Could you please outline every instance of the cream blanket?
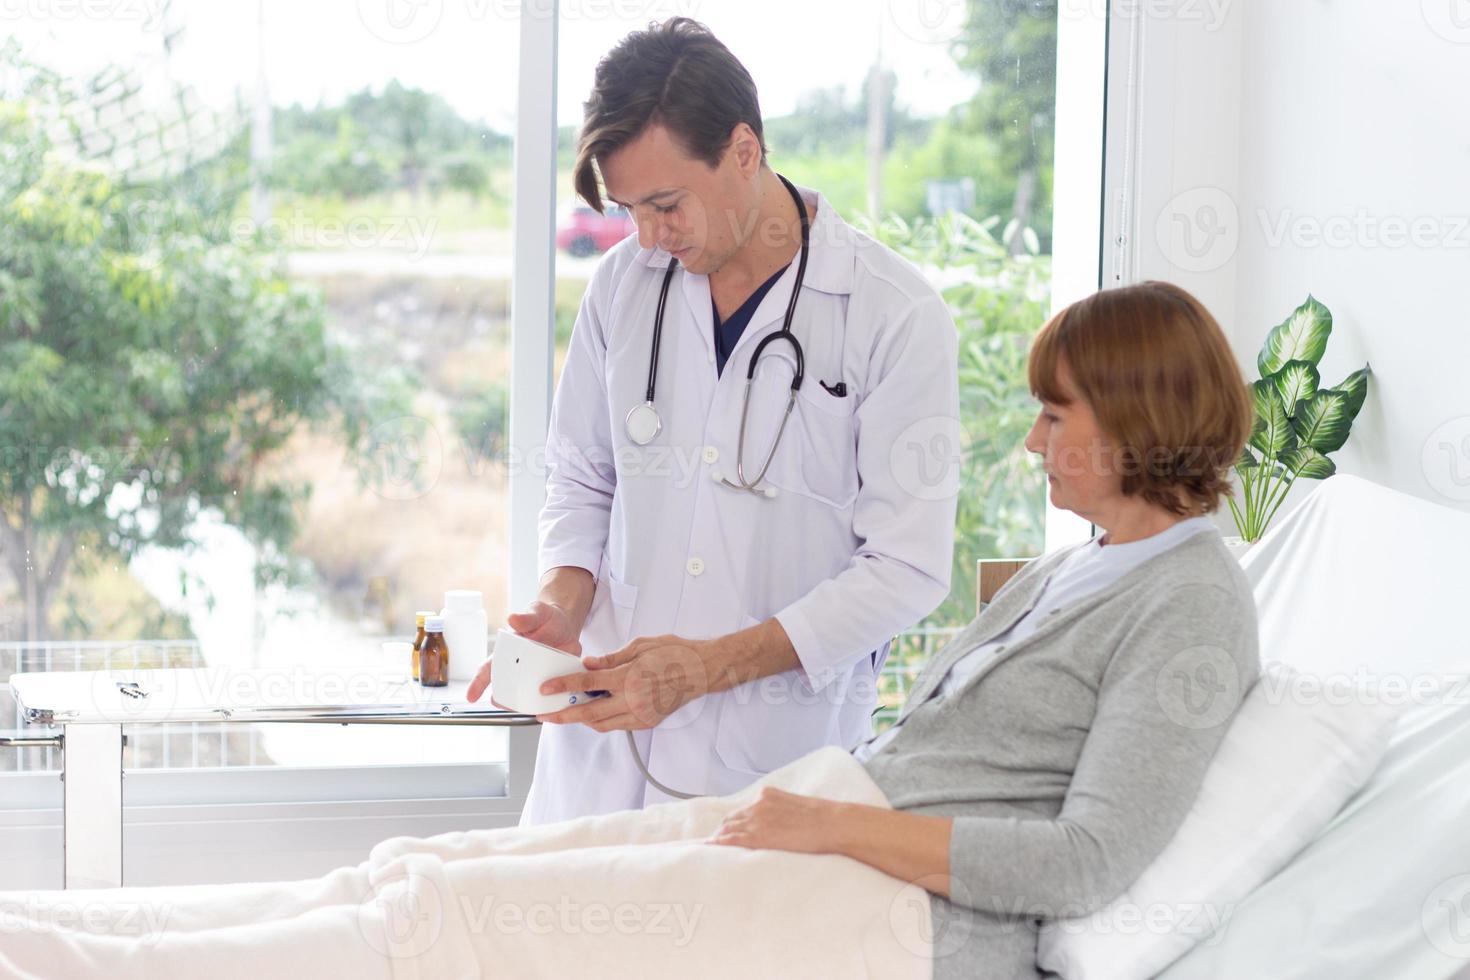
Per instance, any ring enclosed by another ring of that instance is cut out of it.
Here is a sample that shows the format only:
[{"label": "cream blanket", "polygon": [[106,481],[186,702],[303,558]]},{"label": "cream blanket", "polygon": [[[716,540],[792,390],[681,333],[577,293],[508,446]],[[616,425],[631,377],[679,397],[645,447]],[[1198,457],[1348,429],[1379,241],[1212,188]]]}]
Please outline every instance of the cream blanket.
[{"label": "cream blanket", "polygon": [[96,976],[114,980],[249,980],[277,976],[383,980],[568,977],[880,978],[926,980],[931,976],[929,898],[924,891],[846,857],[751,850],[703,843],[727,813],[745,804],[765,785],[835,799],[887,807],[884,796],[849,753],[830,748],[814,752],[732,796],[694,800],[535,828],[458,832],[428,838],[394,837],[375,846],[366,862],[315,879],[276,883],[0,893],[0,977],[34,980]]}]

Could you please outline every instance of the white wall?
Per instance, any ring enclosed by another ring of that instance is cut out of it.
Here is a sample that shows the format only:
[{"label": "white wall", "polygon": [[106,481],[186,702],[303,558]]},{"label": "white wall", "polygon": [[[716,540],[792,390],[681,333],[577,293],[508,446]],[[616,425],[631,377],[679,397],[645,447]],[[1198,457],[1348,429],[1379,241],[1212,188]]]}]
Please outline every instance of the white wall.
[{"label": "white wall", "polygon": [[[1334,456],[1342,470],[1436,502],[1470,510],[1470,100],[1470,5],[1462,0],[1218,0],[1225,8],[1182,0],[1166,5],[1137,1],[1144,15],[1137,207],[1132,211],[1137,250],[1130,278],[1168,278],[1196,291],[1228,328],[1249,378],[1264,333],[1311,293],[1333,310],[1336,325],[1323,366],[1324,383],[1335,383],[1368,360],[1376,375],[1348,446]],[[1194,252],[1182,237],[1194,234]]]}]

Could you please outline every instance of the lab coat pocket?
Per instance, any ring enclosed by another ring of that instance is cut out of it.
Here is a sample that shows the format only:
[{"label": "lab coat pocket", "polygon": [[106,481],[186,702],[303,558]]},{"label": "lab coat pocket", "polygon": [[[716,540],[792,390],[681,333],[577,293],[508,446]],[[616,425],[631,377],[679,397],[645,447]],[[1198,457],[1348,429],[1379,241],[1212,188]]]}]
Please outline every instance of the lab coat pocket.
[{"label": "lab coat pocket", "polygon": [[633,636],[638,588],[614,577],[608,570],[608,559],[604,557],[602,571],[597,581],[592,603],[581,636],[584,655],[600,655],[612,652],[626,644]]},{"label": "lab coat pocket", "polygon": [[[812,692],[801,671],[797,669],[757,679],[721,693],[715,743],[716,753],[723,764],[731,770],[756,775],[768,773],[816,749],[841,742],[836,705],[829,703],[829,688],[821,692]],[[742,630],[761,621],[747,615],[742,622]]]},{"label": "lab coat pocket", "polygon": [[[855,396],[836,397],[823,390],[815,379],[808,376],[799,390],[794,405],[768,476],[771,483],[780,489],[816,499],[838,508],[851,507],[859,489],[854,411]],[[763,399],[763,404],[779,404],[783,410],[789,391],[789,379],[758,378],[755,386],[767,389],[752,394]]]}]

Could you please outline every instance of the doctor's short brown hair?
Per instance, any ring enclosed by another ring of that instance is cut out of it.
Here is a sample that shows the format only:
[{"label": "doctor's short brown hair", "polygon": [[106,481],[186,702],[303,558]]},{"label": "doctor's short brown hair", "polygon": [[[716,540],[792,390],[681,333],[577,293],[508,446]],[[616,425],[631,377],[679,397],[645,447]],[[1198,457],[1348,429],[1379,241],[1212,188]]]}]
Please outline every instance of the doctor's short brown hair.
[{"label": "doctor's short brown hair", "polygon": [[1229,474],[1252,432],[1253,401],[1227,340],[1217,321],[1194,296],[1176,285],[1149,280],[1135,285],[1101,291],[1060,311],[1042,329],[1032,344],[1028,368],[1030,388],[1041,399],[1064,406],[1067,402],[1057,376],[1063,361],[1074,387],[1090,407],[1112,447],[1125,495],[1136,495],[1175,514],[1216,511],[1222,497],[1230,496]]},{"label": "doctor's short brown hair", "polygon": [[661,123],[689,154],[713,167],[719,164],[736,124],[747,123],[761,144],[763,160],[766,152],[756,87],[750,73],[704,25],[687,17],[676,17],[625,36],[597,65],[591,94],[586,102],[573,176],[575,192],[599,213],[604,207],[594,162],[640,136],[650,123]]}]

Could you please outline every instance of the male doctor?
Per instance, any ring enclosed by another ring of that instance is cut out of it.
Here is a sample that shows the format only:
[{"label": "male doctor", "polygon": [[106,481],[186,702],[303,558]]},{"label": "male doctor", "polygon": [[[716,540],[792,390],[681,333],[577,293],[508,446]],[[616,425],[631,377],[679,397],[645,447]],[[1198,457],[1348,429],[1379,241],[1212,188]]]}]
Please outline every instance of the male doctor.
[{"label": "male doctor", "polygon": [[[545,693],[604,690],[610,694],[545,716],[523,826],[670,800],[644,776],[683,794],[726,794],[823,745],[850,747],[869,736],[878,674],[891,638],[932,611],[948,595],[958,479],[959,428],[955,326],[943,302],[917,269],[844,222],[822,195],[793,188],[768,166],[754,80],[729,51],[698,22],[678,17],[627,36],[599,64],[585,114],[574,178],[578,195],[600,212],[599,172],[608,198],[630,209],[638,230],[601,259],[583,299],[554,401],[549,437],[547,500],[540,518],[540,595],[527,611],[509,617],[515,631],[581,656],[589,672],[549,681]],[[477,700],[491,678],[487,663],[468,693]]]}]

